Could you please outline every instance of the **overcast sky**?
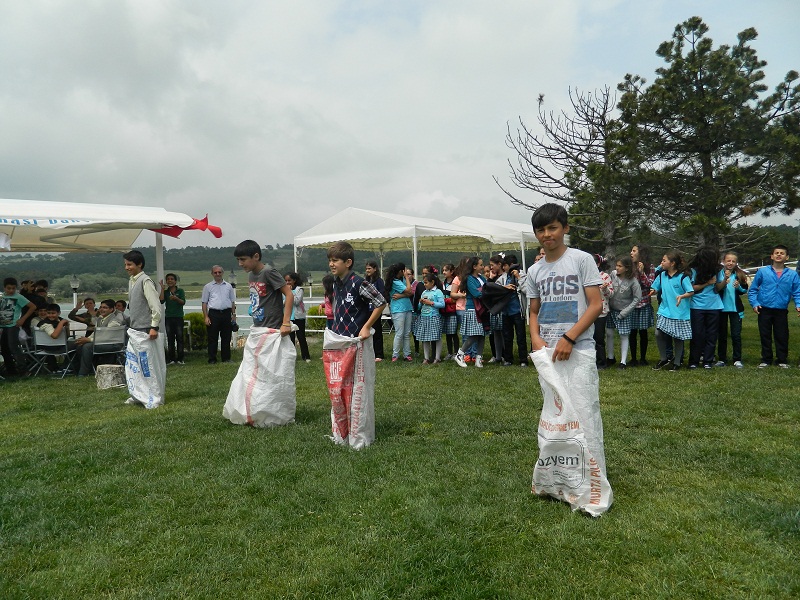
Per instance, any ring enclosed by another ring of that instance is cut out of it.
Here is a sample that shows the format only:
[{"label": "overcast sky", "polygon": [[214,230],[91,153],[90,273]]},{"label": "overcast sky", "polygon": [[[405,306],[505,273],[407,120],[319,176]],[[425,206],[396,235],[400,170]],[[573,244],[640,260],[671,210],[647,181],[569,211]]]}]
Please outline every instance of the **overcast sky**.
[{"label": "overcast sky", "polygon": [[203,217],[224,229],[223,239],[192,232],[167,245],[233,245],[248,237],[265,244],[285,243],[343,207],[351,206],[451,220],[462,215],[528,222],[531,213],[510,203],[493,181],[493,174],[508,182],[506,123],[519,117],[534,124],[537,96],[543,92],[548,109],[562,109],[569,86],[588,91],[607,85],[614,88],[628,72],[653,80],[654,70],[663,64],[654,52],[680,22],[694,15],[704,18],[715,44],[735,44],[737,32],[753,25],[760,35],[752,45],[767,63],[767,83],[771,90],[790,69],[800,70],[799,0],[590,0],[296,0],[280,2],[269,0],[27,0],[0,4],[0,197],[153,206]]}]

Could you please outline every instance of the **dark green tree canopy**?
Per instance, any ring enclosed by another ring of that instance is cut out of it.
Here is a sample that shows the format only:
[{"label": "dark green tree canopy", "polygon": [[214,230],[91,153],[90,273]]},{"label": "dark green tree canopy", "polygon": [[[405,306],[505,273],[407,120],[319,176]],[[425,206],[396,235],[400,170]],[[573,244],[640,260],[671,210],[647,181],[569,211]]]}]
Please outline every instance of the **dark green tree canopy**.
[{"label": "dark green tree canopy", "polygon": [[636,177],[642,212],[649,212],[649,224],[656,232],[667,232],[698,244],[724,245],[736,225],[751,215],[768,215],[775,212],[790,214],[800,205],[800,108],[796,71],[790,71],[771,94],[763,82],[765,61],[760,61],[750,44],[758,35],[752,28],[740,32],[737,45],[715,47],[707,34],[708,28],[699,17],[693,17],[676,27],[671,40],[660,44],[657,53],[667,64],[657,70],[655,80],[649,87],[641,76],[628,74],[618,88],[622,94],[618,106],[622,126],[618,138],[629,166],[627,171]]}]

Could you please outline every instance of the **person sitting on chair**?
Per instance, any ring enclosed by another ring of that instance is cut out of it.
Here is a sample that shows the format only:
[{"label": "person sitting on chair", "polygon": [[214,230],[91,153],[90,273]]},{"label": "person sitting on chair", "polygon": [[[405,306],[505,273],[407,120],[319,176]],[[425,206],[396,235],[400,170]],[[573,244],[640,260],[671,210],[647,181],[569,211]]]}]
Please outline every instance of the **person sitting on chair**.
[{"label": "person sitting on chair", "polygon": [[[80,349],[80,365],[78,373],[79,377],[87,376],[93,373],[94,338],[94,334],[77,339],[75,343]],[[102,301],[99,307],[93,324],[96,331],[102,328],[121,327],[121,323],[115,313],[115,304],[114,300],[108,299]],[[108,346],[107,350],[113,350],[113,344],[102,344],[97,347]]]}]

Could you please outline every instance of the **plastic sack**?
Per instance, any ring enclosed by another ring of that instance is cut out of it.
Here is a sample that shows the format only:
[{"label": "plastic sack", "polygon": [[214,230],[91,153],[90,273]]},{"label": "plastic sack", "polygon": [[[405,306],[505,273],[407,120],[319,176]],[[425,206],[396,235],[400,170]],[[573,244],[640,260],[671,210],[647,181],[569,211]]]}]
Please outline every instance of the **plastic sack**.
[{"label": "plastic sack", "polygon": [[129,402],[142,404],[148,409],[156,408],[164,404],[166,380],[166,364],[162,340],[150,340],[147,333],[128,328],[128,341],[126,349],[125,374],[130,397]]},{"label": "plastic sack", "polygon": [[346,445],[358,450],[371,444],[375,437],[374,399],[375,373],[375,363],[372,336],[366,340],[339,335],[326,328],[324,333],[323,350],[323,361],[331,403],[332,438],[337,444]]},{"label": "plastic sack", "polygon": [[544,400],[538,430],[539,456],[533,472],[532,493],[554,497],[570,504],[573,510],[582,510],[593,516],[600,516],[612,505],[613,493],[606,476],[602,423],[599,402],[599,380],[595,364],[595,352],[574,350],[568,361],[552,362],[552,348],[544,348],[530,354],[538,373]]},{"label": "plastic sack", "polygon": [[244,345],[242,362],[228,392],[222,415],[233,423],[258,427],[264,427],[287,424],[294,421],[296,409],[295,363],[296,359],[296,350],[289,336],[281,336],[280,331],[272,328],[252,327]]}]

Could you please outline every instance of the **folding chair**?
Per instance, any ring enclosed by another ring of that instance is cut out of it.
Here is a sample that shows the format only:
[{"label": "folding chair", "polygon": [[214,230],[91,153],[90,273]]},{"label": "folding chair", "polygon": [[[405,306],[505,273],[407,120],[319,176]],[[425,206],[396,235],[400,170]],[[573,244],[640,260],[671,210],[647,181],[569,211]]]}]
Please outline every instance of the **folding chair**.
[{"label": "folding chair", "polygon": [[101,327],[95,329],[94,335],[92,363],[95,374],[96,371],[94,359],[99,356],[104,356],[115,355],[116,361],[119,365],[124,365],[125,357],[126,343],[125,339],[126,331],[126,327]]},{"label": "folding chair", "polygon": [[62,330],[61,334],[55,339],[51,337],[46,332],[36,329],[34,333],[35,350],[33,355],[39,359],[36,369],[32,374],[35,376],[43,369],[49,374],[56,374],[49,370],[45,363],[47,358],[51,356],[56,358],[61,357],[65,357],[65,363],[61,378],[62,380],[72,364],[75,354],[75,350],[69,348],[66,329]]},{"label": "folding chair", "polygon": [[31,336],[23,340],[20,336],[19,348],[26,361],[25,370],[29,373],[33,373],[38,370],[45,359],[36,355],[34,340]]}]

